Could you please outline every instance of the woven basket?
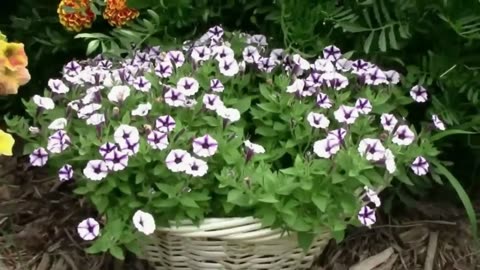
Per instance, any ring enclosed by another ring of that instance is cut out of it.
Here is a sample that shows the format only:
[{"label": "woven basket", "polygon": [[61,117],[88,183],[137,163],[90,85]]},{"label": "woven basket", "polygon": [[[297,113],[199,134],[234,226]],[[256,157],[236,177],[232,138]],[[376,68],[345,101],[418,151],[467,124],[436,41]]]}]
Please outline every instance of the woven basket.
[{"label": "woven basket", "polygon": [[274,230],[263,227],[259,220],[249,217],[244,218],[216,218],[206,219],[199,227],[186,223],[178,227],[160,228],[151,242],[145,248],[146,259],[153,265],[156,270],[214,270],[218,269],[245,270],[267,269],[272,270],[299,270],[310,269],[316,257],[321,254],[331,237],[329,233],[320,234],[314,241],[310,249],[306,253],[298,247],[296,234],[287,235],[280,230]]}]

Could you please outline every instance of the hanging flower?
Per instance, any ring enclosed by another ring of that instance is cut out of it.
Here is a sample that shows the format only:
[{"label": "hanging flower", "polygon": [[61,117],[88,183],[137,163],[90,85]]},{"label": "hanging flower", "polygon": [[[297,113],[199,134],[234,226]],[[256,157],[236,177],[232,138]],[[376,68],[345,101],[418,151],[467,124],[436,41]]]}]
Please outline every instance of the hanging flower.
[{"label": "hanging flower", "polygon": [[386,76],[386,78],[389,84],[394,85],[398,84],[400,81],[400,75],[397,71],[393,70],[389,70],[384,72]]},{"label": "hanging flower", "polygon": [[276,59],[268,57],[260,57],[257,61],[257,66],[259,70],[264,72],[269,73],[276,67],[276,63],[277,63]]},{"label": "hanging flower", "polygon": [[196,138],[194,139],[192,144],[193,148],[193,152],[198,156],[202,157],[206,157],[213,156],[216,152],[218,148],[218,143],[214,138],[207,134],[201,137]]},{"label": "hanging flower", "polygon": [[78,110],[77,115],[80,119],[87,119],[102,107],[101,105],[96,103],[94,103],[86,105]]},{"label": "hanging flower", "polygon": [[62,80],[56,79],[50,79],[48,82],[48,86],[49,86],[52,92],[59,94],[63,94],[68,93],[70,89],[68,88]]},{"label": "hanging flower", "polygon": [[14,69],[10,69],[6,67],[2,67],[0,63],[0,95],[8,95],[17,94],[19,87],[25,85],[30,81],[31,77],[29,72],[27,68],[18,67]]},{"label": "hanging flower", "polygon": [[289,93],[297,93],[302,92],[305,87],[305,80],[301,79],[295,79],[293,83],[291,85],[287,86],[287,88],[286,92]]},{"label": "hanging flower", "polygon": [[0,39],[0,67],[5,67],[9,70],[13,71],[21,69],[26,68],[28,64],[28,58],[25,52],[24,46],[25,45],[21,43],[9,42]]},{"label": "hanging flower", "polygon": [[132,219],[135,227],[137,230],[147,235],[153,234],[156,228],[155,221],[153,217],[150,213],[144,212],[140,210],[137,210],[134,214]]},{"label": "hanging flower", "polygon": [[373,85],[388,84],[387,76],[386,75],[383,71],[376,67],[375,67],[367,70],[365,74],[364,72],[365,78],[365,83],[368,85]]},{"label": "hanging flower", "polygon": [[359,152],[361,156],[365,156],[366,159],[370,161],[378,161],[384,158],[386,149],[384,147],[379,139],[365,138],[367,139],[362,139],[359,144],[358,151]]},{"label": "hanging flower", "polygon": [[190,159],[192,158],[190,154],[187,151],[179,149],[172,149],[166,158],[166,165],[169,170],[173,172],[182,172],[186,171],[189,165]]},{"label": "hanging flower", "polygon": [[186,96],[191,96],[198,92],[199,88],[199,84],[197,80],[191,77],[183,77],[178,80],[176,89],[181,93]]},{"label": "hanging flower", "polygon": [[46,110],[50,110],[55,108],[55,105],[52,99],[47,97],[42,97],[38,95],[34,95],[33,98],[33,102],[40,108],[42,108]]},{"label": "hanging flower", "polygon": [[216,79],[211,79],[210,84],[210,89],[215,92],[223,92],[224,90],[224,86],[221,82],[220,80]]},{"label": "hanging flower", "polygon": [[421,156],[417,156],[410,166],[413,172],[417,175],[422,176],[427,174],[429,170],[429,164],[425,158]]},{"label": "hanging flower", "polygon": [[317,100],[316,102],[317,106],[322,107],[320,108],[328,109],[332,107],[333,105],[331,101],[327,95],[323,93],[319,93],[317,96]]},{"label": "hanging flower", "polygon": [[132,155],[138,152],[139,148],[139,140],[140,140],[138,128],[124,124],[122,124],[115,130],[114,135],[114,139],[115,141],[118,145],[120,149],[125,150],[126,150],[129,155]]},{"label": "hanging flower", "polygon": [[329,126],[330,122],[330,120],[323,114],[312,112],[310,112],[307,116],[307,120],[312,127],[316,128],[320,128],[325,129]]},{"label": "hanging flower", "polygon": [[368,198],[369,201],[375,204],[376,207],[380,207],[381,205],[381,201],[377,193],[373,190],[366,186],[364,187],[365,193],[365,194]]},{"label": "hanging flower", "polygon": [[168,147],[169,143],[167,133],[161,132],[156,130],[152,130],[148,135],[147,138],[147,142],[153,149],[162,150],[166,149]]},{"label": "hanging flower", "polygon": [[13,154],[12,152],[13,146],[15,142],[14,138],[9,134],[0,129],[0,156],[4,155],[7,156],[12,156]]},{"label": "hanging flower", "polygon": [[385,152],[385,158],[384,156],[385,161],[385,165],[388,172],[392,174],[396,171],[395,157],[390,149],[386,149]]},{"label": "hanging flower", "polygon": [[224,33],[224,30],[219,26],[215,26],[208,29],[207,35],[210,39],[214,39],[217,40],[223,37]]},{"label": "hanging flower", "polygon": [[60,153],[64,151],[71,145],[71,141],[69,136],[68,136],[64,130],[59,130],[55,132],[55,133],[48,137],[48,142],[47,149],[52,153]]},{"label": "hanging flower", "polygon": [[73,169],[71,165],[67,164],[66,164],[59,169],[58,174],[59,180],[63,182],[64,181],[68,181],[72,179],[73,177]]},{"label": "hanging flower", "polygon": [[106,0],[106,6],[103,15],[104,19],[111,25],[116,27],[120,27],[124,25],[128,22],[138,17],[140,12],[138,10],[127,7],[126,0]]},{"label": "hanging flower", "polygon": [[130,87],[123,85],[119,86],[113,86],[108,94],[108,99],[112,102],[121,104],[119,103],[121,103],[126,100],[126,98],[130,96]]},{"label": "hanging flower", "polygon": [[205,175],[208,171],[208,163],[203,160],[197,158],[193,158],[193,157],[188,161],[188,165],[186,168],[185,173],[192,176],[197,177],[201,177]]},{"label": "hanging flower", "polygon": [[38,167],[42,167],[47,163],[48,159],[48,152],[42,147],[36,149],[29,155],[29,159],[31,166]]},{"label": "hanging flower", "polygon": [[381,116],[381,124],[384,130],[391,132],[393,131],[396,126],[398,122],[398,121],[394,115],[393,114],[389,114],[383,113]]},{"label": "hanging flower", "polygon": [[167,133],[172,131],[176,126],[176,122],[175,122],[174,118],[169,115],[165,115],[158,117],[156,121],[155,127],[161,132]]},{"label": "hanging flower", "polygon": [[215,57],[215,61],[216,60],[220,63],[221,60],[225,60],[227,59],[234,60],[234,52],[230,47],[223,45],[219,45],[221,46],[215,46],[212,48],[212,52]]},{"label": "hanging flower", "polygon": [[341,58],[342,59],[338,59],[335,63],[335,67],[338,71],[347,72],[351,70],[353,65],[353,62],[347,59]]},{"label": "hanging flower", "polygon": [[371,112],[372,108],[372,106],[369,100],[365,98],[358,98],[355,104],[355,108],[357,109],[360,114],[367,114]]},{"label": "hanging flower", "polygon": [[316,155],[322,158],[329,158],[340,150],[340,144],[338,140],[336,139],[328,138],[324,138],[326,139],[319,140],[314,143],[313,150]]},{"label": "hanging flower", "polygon": [[331,61],[324,59],[319,58],[314,62],[313,67],[314,70],[321,73],[326,73],[335,72],[335,67],[333,63]]},{"label": "hanging flower", "polygon": [[265,153],[265,148],[262,146],[258,144],[253,143],[249,140],[245,140],[247,141],[244,141],[245,149],[245,158],[247,162],[251,160],[255,154],[261,154]]},{"label": "hanging flower", "polygon": [[95,15],[90,6],[92,0],[61,0],[57,9],[58,14],[60,23],[68,30],[71,31],[79,32],[83,29],[90,28],[95,18]]},{"label": "hanging flower", "polygon": [[414,141],[415,137],[415,135],[411,129],[406,125],[400,125],[395,132],[393,138],[392,137],[392,142],[398,145],[409,145]]},{"label": "hanging flower", "polygon": [[436,128],[443,131],[444,130],[446,129],[444,122],[440,119],[438,115],[434,114],[432,116],[432,121],[435,127]]},{"label": "hanging flower", "polygon": [[410,95],[414,101],[415,101],[419,103],[423,103],[427,101],[428,99],[428,95],[427,91],[424,87],[419,85],[416,85],[412,87],[410,91]]},{"label": "hanging flower", "polygon": [[339,73],[335,72],[326,72],[320,76],[321,81],[327,86],[337,91],[345,88],[348,86],[349,82],[347,77]]},{"label": "hanging flower", "polygon": [[150,103],[147,103],[143,104],[139,104],[135,109],[131,111],[131,115],[134,116],[144,116],[148,115],[149,111],[152,109],[152,105]]},{"label": "hanging flower", "polygon": [[313,73],[309,74],[305,80],[305,86],[310,87],[318,87],[322,85],[322,74],[315,72],[311,72]]},{"label": "hanging flower", "polygon": [[364,226],[371,227],[376,221],[375,210],[367,206],[363,206],[359,212],[358,215],[358,219],[362,225],[363,224]]},{"label": "hanging flower", "polygon": [[361,59],[359,59],[352,62],[352,73],[358,75],[362,75],[366,73],[370,67],[370,63],[367,62]]},{"label": "hanging flower", "polygon": [[265,35],[257,34],[255,35],[253,35],[247,39],[247,43],[250,44],[256,45],[261,47],[269,45],[268,44],[267,39]]},{"label": "hanging flower", "polygon": [[77,231],[79,235],[83,240],[90,241],[98,237],[100,228],[99,224],[96,220],[92,218],[88,218],[79,223],[77,227]]},{"label": "hanging flower", "polygon": [[334,114],[335,119],[340,123],[353,124],[358,117],[359,115],[358,110],[354,107],[343,105],[341,105],[338,110],[335,111]]},{"label": "hanging flower", "polygon": [[84,176],[89,179],[95,181],[99,181],[105,178],[108,174],[108,167],[104,160],[90,160],[87,164],[83,171]]}]

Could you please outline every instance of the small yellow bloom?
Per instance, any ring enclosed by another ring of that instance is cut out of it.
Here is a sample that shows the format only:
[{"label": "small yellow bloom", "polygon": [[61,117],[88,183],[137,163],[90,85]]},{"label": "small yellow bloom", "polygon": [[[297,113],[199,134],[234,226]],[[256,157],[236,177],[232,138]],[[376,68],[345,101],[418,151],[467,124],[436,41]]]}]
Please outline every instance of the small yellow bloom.
[{"label": "small yellow bloom", "polygon": [[25,68],[28,64],[28,59],[24,49],[24,44],[20,43],[7,42],[0,39],[0,67],[4,66],[12,70],[16,68]]},{"label": "small yellow bloom", "polygon": [[11,156],[13,155],[12,149],[15,142],[14,138],[9,134],[5,132],[2,130],[0,130],[0,155]]},{"label": "small yellow bloom", "polygon": [[5,95],[17,94],[19,87],[29,82],[31,77],[27,68],[21,67],[16,68],[12,70],[6,67],[0,67],[0,96]]}]

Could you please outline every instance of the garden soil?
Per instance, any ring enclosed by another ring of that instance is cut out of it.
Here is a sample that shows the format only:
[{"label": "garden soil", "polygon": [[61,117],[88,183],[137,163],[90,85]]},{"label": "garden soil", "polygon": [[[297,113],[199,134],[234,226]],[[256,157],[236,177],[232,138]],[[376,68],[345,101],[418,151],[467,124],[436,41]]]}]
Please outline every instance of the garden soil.
[{"label": "garden soil", "polygon": [[[87,216],[91,216],[94,212],[85,202],[72,194],[73,183],[60,183],[56,177],[49,177],[43,169],[33,169],[28,166],[27,157],[13,158],[0,157],[0,270],[132,270],[150,270],[146,262],[129,255],[124,262],[116,261],[108,255],[88,255],[83,250],[88,244],[77,236],[75,229],[78,222]],[[480,269],[480,264],[477,258],[478,252],[474,250],[472,236],[469,231],[469,226],[461,208],[445,205],[422,203],[408,215],[391,218],[381,215],[376,225],[370,229],[366,228],[357,228],[349,231],[344,241],[338,246],[333,240],[311,270],[417,270],[471,270]],[[480,211],[480,203],[476,209]]]}]

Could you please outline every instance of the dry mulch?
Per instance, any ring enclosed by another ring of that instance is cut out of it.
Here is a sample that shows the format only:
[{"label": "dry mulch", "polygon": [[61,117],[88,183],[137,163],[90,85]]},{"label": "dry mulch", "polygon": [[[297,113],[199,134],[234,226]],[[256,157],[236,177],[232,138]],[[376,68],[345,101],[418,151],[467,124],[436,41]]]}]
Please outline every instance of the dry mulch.
[{"label": "dry mulch", "polygon": [[[79,221],[93,213],[84,203],[72,194],[72,183],[60,183],[56,177],[49,177],[45,170],[29,168],[26,158],[10,158],[0,157],[0,270],[105,270],[112,269],[145,270],[150,269],[145,262],[135,258],[129,258],[124,262],[115,261],[108,255],[87,255],[83,250],[88,244],[78,238],[75,229]],[[313,270],[469,270],[480,269],[480,263],[473,245],[467,221],[463,214],[463,209],[445,205],[421,203],[413,213],[391,219],[381,216],[379,222],[372,229],[364,228],[357,228],[349,232],[345,240],[339,246],[332,241],[319,259]]]}]

